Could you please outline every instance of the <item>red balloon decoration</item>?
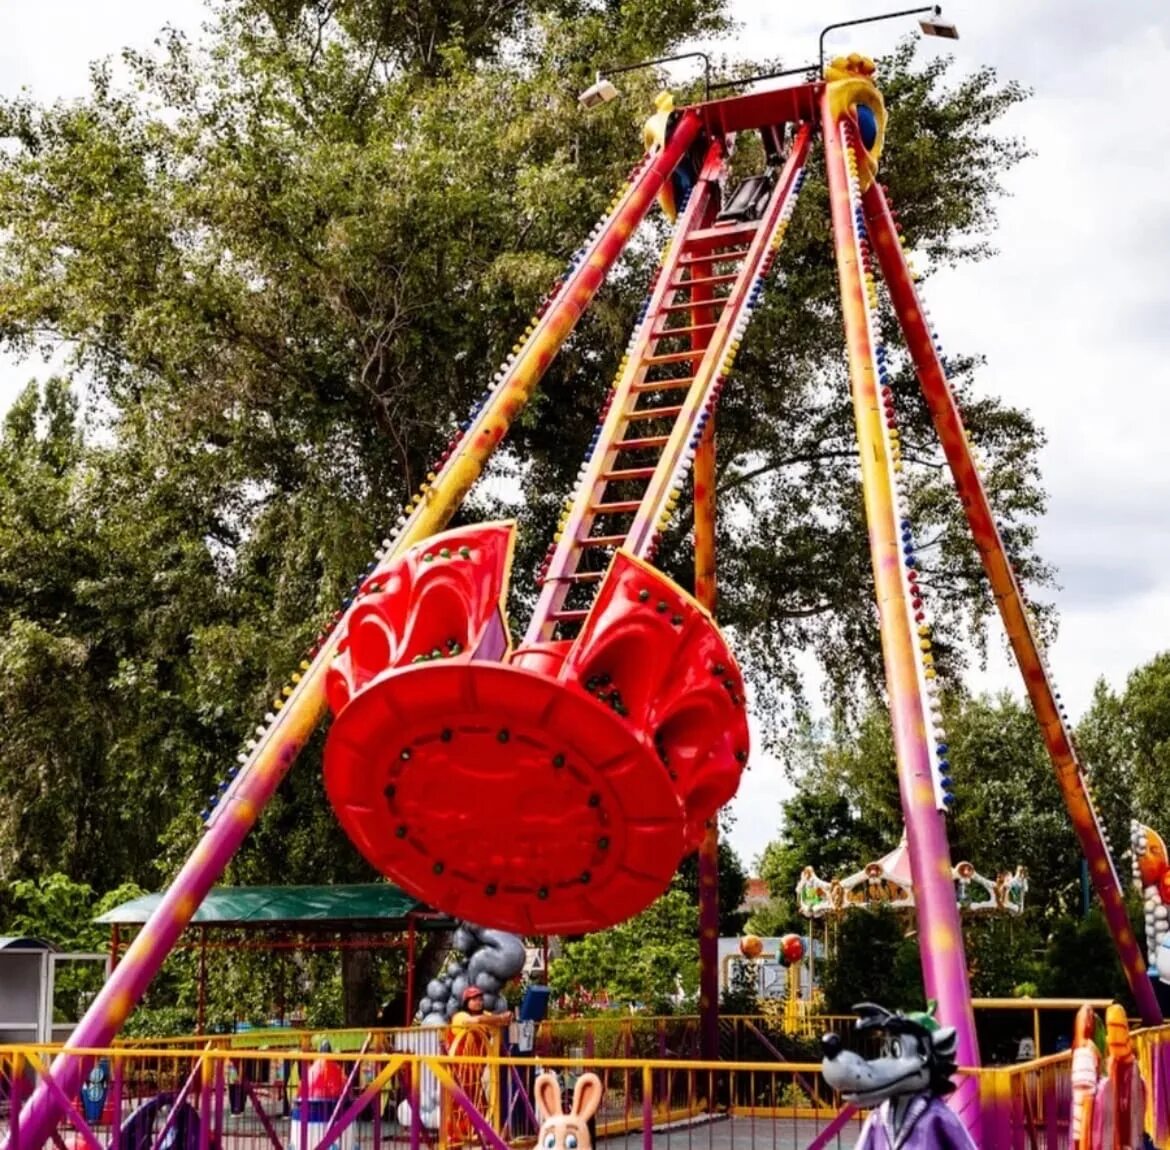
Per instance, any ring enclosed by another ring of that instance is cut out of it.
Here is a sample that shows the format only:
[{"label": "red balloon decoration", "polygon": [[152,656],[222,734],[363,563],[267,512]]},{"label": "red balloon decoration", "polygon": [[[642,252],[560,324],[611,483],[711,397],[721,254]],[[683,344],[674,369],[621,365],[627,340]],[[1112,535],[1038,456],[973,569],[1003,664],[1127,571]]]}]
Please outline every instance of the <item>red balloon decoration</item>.
[{"label": "red balloon decoration", "polygon": [[805,952],[805,944],[801,936],[789,933],[780,938],[780,956],[786,965],[793,965],[801,961]]}]

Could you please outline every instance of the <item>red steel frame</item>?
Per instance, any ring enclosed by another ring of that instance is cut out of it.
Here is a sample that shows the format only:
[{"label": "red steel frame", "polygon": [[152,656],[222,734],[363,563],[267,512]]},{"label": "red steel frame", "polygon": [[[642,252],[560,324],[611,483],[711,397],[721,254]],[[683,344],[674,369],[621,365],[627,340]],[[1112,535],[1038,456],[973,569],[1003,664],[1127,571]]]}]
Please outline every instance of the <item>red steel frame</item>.
[{"label": "red steel frame", "polygon": [[[923,963],[927,992],[940,1000],[942,1020],[959,1028],[961,1061],[975,1064],[974,1033],[943,822],[928,785],[929,763],[921,729],[922,705],[898,563],[886,449],[875,395],[872,351],[859,271],[846,156],[852,117],[835,121],[822,83],[719,100],[684,110],[664,151],[642,166],[523,345],[519,346],[482,412],[411,506],[396,538],[386,543],[382,566],[448,522],[620,254],[654,197],[705,127],[711,137],[781,123],[804,123],[793,150],[804,154],[812,122],[825,128],[826,161],[870,537],[902,794],[923,937]],[[259,815],[325,711],[323,679],[333,651],[327,638],[267,727],[191,857],[28,1102],[15,1110],[6,1146],[43,1145],[79,1085],[83,1062],[76,1049],[105,1047],[112,1040],[201,901]],[[1057,775],[1145,1022],[1161,1021],[1139,950],[1124,915],[1118,880],[986,497],[972,463],[958,412],[931,342],[882,191],[875,184],[860,197],[879,261],[1055,766]],[[710,423],[695,459],[696,590],[705,603],[714,604],[713,443]],[[629,540],[638,551],[651,546],[691,430],[680,420]],[[699,418],[724,360],[689,397],[691,422]],[[713,339],[726,339],[745,299],[730,302]],[[958,1104],[970,1129],[979,1129],[975,1102],[961,1093]],[[711,889],[713,834],[705,845],[704,889]],[[789,188],[777,193],[774,203],[786,201]],[[534,638],[548,622],[534,621]],[[705,928],[714,903],[706,902]]]}]

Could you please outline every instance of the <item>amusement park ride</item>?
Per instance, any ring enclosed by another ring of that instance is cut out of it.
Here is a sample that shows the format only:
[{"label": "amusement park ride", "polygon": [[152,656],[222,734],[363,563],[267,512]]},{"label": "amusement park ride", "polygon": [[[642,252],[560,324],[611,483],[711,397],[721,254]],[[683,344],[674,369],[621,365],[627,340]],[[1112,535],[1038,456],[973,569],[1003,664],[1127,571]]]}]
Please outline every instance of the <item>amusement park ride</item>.
[{"label": "amusement park ride", "polygon": [[[904,483],[896,393],[878,321],[878,273],[899,323],[1141,1014],[1148,1024],[1161,1019],[1066,721],[989,504],[887,196],[876,178],[887,114],[868,59],[835,60],[819,80],[672,109],[661,103],[654,143],[549,295],[320,641],[251,738],[188,861],[18,1118],[23,1145],[42,1145],[80,1083],[83,1050],[108,1046],[328,708],[335,714],[324,757],[328,797],[357,848],[383,874],[426,903],[481,924],[526,933],[582,933],[628,918],[665,890],[683,855],[701,844],[708,822],[735,792],[750,750],[743,678],[714,620],[714,436],[717,404],[795,209],[814,137],[823,141],[866,513],[926,992],[957,1036],[958,1064],[975,1067],[978,1057],[945,817],[952,795],[931,648],[929,616]],[[526,635],[514,645],[505,611],[515,527],[502,522],[443,531],[658,196],[678,211],[674,227],[539,575],[539,600]],[[696,577],[693,597],[655,568],[653,559],[689,475],[694,486]],[[762,133],[767,169],[734,189],[725,188],[731,141],[749,131]],[[971,1130],[979,1123],[976,1083],[968,1078],[951,1102]],[[475,787],[475,811],[455,798]]]}]

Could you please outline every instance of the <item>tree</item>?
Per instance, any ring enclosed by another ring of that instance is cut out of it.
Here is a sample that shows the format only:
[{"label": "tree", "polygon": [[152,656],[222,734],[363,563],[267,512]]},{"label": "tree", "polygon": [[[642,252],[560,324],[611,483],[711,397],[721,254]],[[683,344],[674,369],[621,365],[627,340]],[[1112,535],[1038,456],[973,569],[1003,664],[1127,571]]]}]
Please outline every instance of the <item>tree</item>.
[{"label": "tree", "polygon": [[624,923],[565,944],[564,955],[550,962],[549,985],[557,994],[572,996],[583,990],[592,993],[605,991],[612,1001],[638,1003],[657,1012],[672,1012],[677,994],[693,999],[698,990],[698,909],[683,890],[673,888],[653,903],[645,911]]},{"label": "tree", "polygon": [[[1170,827],[1170,800],[1165,782],[1170,761],[1170,652],[1164,652],[1137,669],[1128,677],[1123,699],[1129,746],[1132,750],[1133,794],[1135,815],[1158,829]],[[1125,756],[1125,744],[1118,751],[1118,758]]]},{"label": "tree", "polygon": [[[1142,784],[1157,777],[1139,768],[1134,741],[1133,717],[1125,698],[1114,693],[1103,680],[1098,680],[1088,709],[1077,724],[1075,733],[1077,748],[1090,782],[1094,804],[1114,850],[1124,850],[1129,841],[1129,821],[1144,811],[1156,820],[1161,787],[1148,788]],[[1166,706],[1170,710],[1170,694]]]},{"label": "tree", "polygon": [[[1020,919],[965,922],[964,935],[974,993],[992,996],[1012,994],[1022,984],[1041,980],[1034,958],[1055,926],[1078,912],[1080,900],[1080,851],[1032,712],[1009,695],[972,697],[954,690],[945,697],[943,713],[956,800],[946,820],[952,864],[965,859],[990,878],[1024,865],[1029,875],[1028,908]],[[903,828],[888,714],[877,702],[856,721],[839,717],[828,729],[808,728],[791,740],[794,752],[790,762],[799,790],[783,807],[779,837],[765,849],[761,870],[775,895],[789,900],[801,868],[811,864],[823,878],[843,877],[894,848]],[[843,996],[860,990],[859,974],[838,969],[859,964],[867,945],[880,952],[882,965],[896,962],[884,949],[896,945],[891,925],[844,926],[869,915],[854,911],[843,918],[839,938],[843,940],[825,969],[826,991]],[[1123,820],[1121,783],[1106,788],[1112,800],[1106,815],[1115,821]],[[1125,770],[1116,768],[1107,778],[1125,779]]]},{"label": "tree", "polygon": [[766,847],[759,867],[774,899],[794,901],[794,892],[802,870],[809,865],[824,878],[841,876],[886,853],[895,845],[902,825],[889,724],[881,712],[872,706],[853,728],[841,710],[827,728],[803,723],[786,741],[786,771],[799,790],[781,806],[781,837]]},{"label": "tree", "polygon": [[[87,884],[75,882],[62,873],[50,873],[37,880],[19,880],[8,885],[0,883],[0,935],[37,937],[43,940],[59,951],[101,953],[106,945],[106,930],[92,920],[121,902],[144,893],[133,884],[124,884],[99,899]],[[93,962],[70,962],[57,967],[54,978],[52,1010],[55,1023],[75,1021],[102,986],[105,968]]]},{"label": "tree", "polygon": [[[721,836],[718,843],[718,881],[719,933],[721,937],[733,937],[739,934],[748,915],[739,909],[743,904],[747,893],[748,876],[737,853],[725,837]],[[697,908],[699,904],[698,851],[687,856],[682,860],[674,884],[676,889],[684,891]]]},{"label": "tree", "polygon": [[836,931],[833,960],[822,968],[821,979],[826,1012],[847,1015],[858,1002],[871,1001],[893,1008],[921,1009],[924,1003],[917,941],[897,914],[884,906],[869,914],[850,914],[842,919]]},{"label": "tree", "polygon": [[[1029,870],[1029,903],[1036,913],[1053,919],[1074,911],[1079,903],[1080,851],[1031,709],[1005,694],[993,699],[952,692],[946,699],[943,713],[956,800],[946,822],[953,863],[965,859],[990,876],[1023,865]],[[793,890],[801,865],[813,865],[823,878],[842,876],[893,849],[902,833],[902,814],[888,715],[876,702],[853,726],[839,722],[832,734],[815,736],[796,780],[801,790],[783,808],[781,835],[765,850],[763,871],[777,894]]]},{"label": "tree", "polygon": [[[656,79],[633,77],[630,103],[586,116],[574,98],[597,58],[651,58],[727,25],[722,0],[478,4],[302,3],[226,0],[205,43],[167,34],[156,56],[127,55],[131,84],[119,89],[108,66],[96,65],[89,99],[43,109],[24,96],[0,103],[0,133],[17,141],[0,158],[0,346],[20,352],[66,350],[66,378],[12,413],[3,462],[1,713],[0,874],[19,879],[56,867],[96,885],[127,876],[154,886],[199,835],[198,809],[365,562],[376,525],[415,487],[638,151],[636,126]],[[785,282],[759,311],[720,410],[723,610],[765,703],[795,681],[793,651],[816,650],[842,695],[875,674],[878,652],[821,176],[814,165],[782,260]],[[949,87],[945,62],[922,65],[907,44],[882,65],[893,121],[886,175],[911,240],[938,263],[981,255],[1001,174],[1024,154],[992,129],[1024,93],[985,70]],[[653,243],[637,249],[578,329],[500,462],[526,479],[518,576],[532,569],[549,536],[645,288]],[[237,882],[369,877],[323,801],[316,738],[229,873]],[[1026,578],[1045,575],[1031,555],[1030,518],[1042,504],[1034,464],[1040,436],[1026,416],[987,398],[968,404],[968,423],[993,465],[992,499]],[[916,499],[940,560],[926,570],[954,623],[939,644],[978,624],[987,606],[974,550],[929,448],[914,446]],[[903,372],[907,444],[927,444],[926,415]],[[685,505],[663,554],[669,570],[687,581]],[[85,383],[91,415],[82,429],[66,397]],[[468,517],[492,511],[491,492],[471,502]]]},{"label": "tree", "polygon": [[977,919],[965,924],[964,937],[972,995],[976,997],[1013,997],[1026,992],[1029,986],[1034,987],[1042,972],[1036,956],[1042,950],[1044,940],[1037,928],[1038,915],[1028,915],[1019,920],[1008,917]]},{"label": "tree", "polygon": [[1051,922],[1077,912],[1080,901],[1080,850],[1031,708],[1004,694],[994,699],[984,697],[956,701],[945,715],[956,801],[948,825],[953,862],[967,859],[987,875],[1024,865],[1028,869],[1029,901],[1033,913]]},{"label": "tree", "polygon": [[1103,915],[1096,909],[1085,919],[1067,919],[1056,923],[1050,937],[1040,972],[1039,985],[1041,995],[1071,998],[1112,997],[1124,1002],[1132,1002],[1126,981],[1116,958],[1116,949]]}]

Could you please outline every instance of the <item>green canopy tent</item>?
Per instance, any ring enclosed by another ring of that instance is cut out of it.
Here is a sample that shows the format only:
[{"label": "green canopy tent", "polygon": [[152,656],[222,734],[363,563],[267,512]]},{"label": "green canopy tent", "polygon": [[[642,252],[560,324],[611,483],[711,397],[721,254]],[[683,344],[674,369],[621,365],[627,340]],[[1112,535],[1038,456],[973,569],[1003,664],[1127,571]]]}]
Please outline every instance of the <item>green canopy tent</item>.
[{"label": "green canopy tent", "polygon": [[[406,1021],[408,1025],[414,999],[414,973],[417,932],[451,931],[457,923],[448,916],[439,914],[387,882],[328,886],[213,887],[193,916],[187,932],[198,936],[185,944],[200,947],[197,1030],[204,1032],[206,957],[209,949],[365,949],[406,947],[407,953]],[[161,892],[142,896],[118,905],[94,921],[111,926],[110,969],[116,965],[124,944],[130,940],[122,929],[143,926],[164,897]],[[208,936],[217,931],[264,933],[263,940],[214,942]]]}]

